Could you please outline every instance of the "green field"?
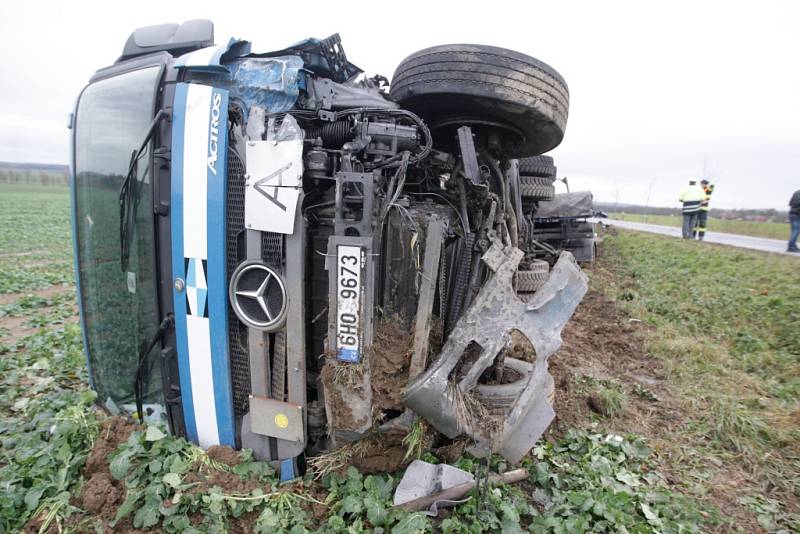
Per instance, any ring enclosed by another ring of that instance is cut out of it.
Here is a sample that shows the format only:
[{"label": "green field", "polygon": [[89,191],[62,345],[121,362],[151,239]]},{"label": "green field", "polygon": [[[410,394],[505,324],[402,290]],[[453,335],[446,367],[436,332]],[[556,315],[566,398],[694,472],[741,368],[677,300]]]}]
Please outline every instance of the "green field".
[{"label": "green field", "polygon": [[[163,426],[138,427],[128,438],[113,442],[124,423],[92,407],[95,396],[88,388],[80,331],[75,322],[68,198],[64,189],[0,186],[0,457],[0,533],[26,530],[32,532],[102,532],[138,530],[168,532],[449,532],[609,532],[790,531],[797,527],[798,450],[797,415],[799,298],[796,265],[782,258],[715,247],[708,249],[666,238],[627,233],[607,237],[601,247],[601,262],[591,270],[592,302],[607,294],[606,313],[596,314],[591,307],[575,316],[576,330],[592,333],[619,308],[619,320],[608,325],[612,334],[642,320],[642,344],[636,365],[659,365],[666,371],[665,383],[652,390],[632,381],[622,369],[611,379],[598,378],[588,360],[563,375],[555,399],[575,399],[562,420],[523,462],[531,477],[520,485],[492,487],[437,519],[392,508],[391,497],[402,473],[363,475],[353,468],[315,480],[313,471],[302,481],[280,486],[268,464],[255,461],[245,452],[224,458],[167,435]],[[589,357],[601,348],[613,356],[616,345],[597,347],[594,336],[565,332],[565,351],[582,342]],[[438,449],[426,452],[414,435],[407,437],[409,456],[437,462],[444,458]],[[465,454],[452,463],[475,473],[480,462]],[[597,391],[606,409],[591,410],[583,393]],[[724,473],[738,476],[735,491],[719,493]],[[508,469],[500,457],[491,460],[493,470]],[[655,425],[638,424],[649,417]]]},{"label": "green field", "polygon": [[[727,233],[774,239],[787,240],[789,236],[789,223],[761,222],[718,219],[711,217],[708,223],[708,231]],[[609,213],[609,217],[622,220],[677,227],[682,227],[682,217],[678,215],[655,215],[629,214],[621,213]]]},{"label": "green field", "polygon": [[[605,240],[603,247],[607,268],[614,273],[614,281],[603,288],[630,314],[651,324],[654,330],[647,342],[647,352],[664,364],[675,395],[681,396],[682,417],[679,450],[692,451],[679,470],[687,479],[707,477],[714,480],[720,469],[742,476],[739,488],[749,488],[738,499],[764,510],[793,510],[783,524],[799,528],[798,501],[800,497],[800,353],[800,287],[795,259],[719,246],[705,248],[694,242],[636,232],[622,232]],[[770,488],[771,496],[753,494],[760,488]],[[776,527],[763,516],[763,526]]]}]

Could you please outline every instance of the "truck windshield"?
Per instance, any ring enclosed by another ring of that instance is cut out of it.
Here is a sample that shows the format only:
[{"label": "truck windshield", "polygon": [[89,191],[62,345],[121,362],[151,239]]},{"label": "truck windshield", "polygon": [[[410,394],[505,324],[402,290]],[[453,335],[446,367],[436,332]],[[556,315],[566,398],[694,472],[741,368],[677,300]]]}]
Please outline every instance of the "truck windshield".
[{"label": "truck windshield", "polygon": [[[119,408],[134,411],[134,381],[140,352],[157,331],[159,323],[156,292],[154,226],[149,147],[142,158],[134,176],[137,193],[132,209],[128,265],[123,272],[120,259],[119,202],[120,188],[129,169],[132,151],[138,149],[153,119],[161,66],[152,66],[95,82],[85,89],[79,101],[76,117],[74,135],[76,249],[81,289],[80,295],[91,377],[101,402],[113,401]],[[161,405],[159,366],[155,365],[145,389],[144,402],[150,406]]]}]

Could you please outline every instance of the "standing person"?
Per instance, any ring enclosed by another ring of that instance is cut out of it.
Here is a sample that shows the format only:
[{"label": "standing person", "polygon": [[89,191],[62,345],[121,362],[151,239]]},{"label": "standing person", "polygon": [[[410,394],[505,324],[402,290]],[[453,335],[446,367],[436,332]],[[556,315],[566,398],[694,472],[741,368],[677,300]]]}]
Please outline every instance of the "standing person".
[{"label": "standing person", "polygon": [[787,251],[789,252],[800,253],[800,249],[797,244],[797,240],[800,235],[800,189],[793,194],[788,205],[790,206],[789,217],[791,228]]},{"label": "standing person", "polygon": [[696,232],[692,235],[700,240],[703,240],[706,231],[708,218],[710,207],[709,205],[711,196],[714,190],[714,185],[710,184],[708,180],[702,179],[700,184],[704,192],[704,197],[700,205],[700,209],[698,217]]},{"label": "standing person", "polygon": [[678,199],[683,204],[682,211],[683,216],[682,237],[685,239],[691,239],[698,220],[698,216],[700,211],[700,206],[705,196],[703,189],[698,185],[696,180],[693,179],[689,181],[689,185],[685,187],[680,191]]}]

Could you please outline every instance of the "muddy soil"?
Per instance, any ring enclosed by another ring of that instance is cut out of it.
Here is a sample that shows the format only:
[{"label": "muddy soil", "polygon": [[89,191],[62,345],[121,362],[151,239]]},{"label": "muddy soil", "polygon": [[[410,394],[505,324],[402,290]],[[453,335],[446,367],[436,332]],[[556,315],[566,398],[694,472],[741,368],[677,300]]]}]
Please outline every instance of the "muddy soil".
[{"label": "muddy soil", "polygon": [[[401,328],[402,321],[389,319],[380,323],[375,330],[375,337],[363,364],[339,363],[333,354],[327,354],[321,373],[321,379],[326,388],[326,412],[336,429],[357,431],[370,421],[365,420],[362,411],[354,410],[347,398],[341,394],[342,390],[349,391],[348,395],[358,395],[372,406],[370,416],[374,423],[382,421],[387,413],[398,414],[405,409],[401,401],[402,390],[407,385],[413,334]],[[365,380],[364,371],[369,368],[369,377]],[[359,394],[359,389],[369,388]]]},{"label": "muddy soil", "polygon": [[[136,424],[122,417],[112,417],[103,422],[94,447],[85,465],[83,475],[86,481],[78,498],[77,505],[106,523],[114,519],[118,507],[124,501],[126,492],[124,482],[115,480],[111,475],[109,468],[109,455],[115,451],[121,444],[125,443],[133,432],[139,428]],[[123,529],[123,524],[118,526]]]},{"label": "muddy soil", "polygon": [[370,376],[374,408],[382,411],[391,410],[401,411],[405,408],[401,401],[402,391],[408,381],[408,374],[411,356],[411,348],[413,341],[413,336],[411,332],[405,331],[401,328],[402,321],[389,319],[382,322],[377,328],[369,356],[370,360]]},{"label": "muddy soil", "polygon": [[[123,519],[113,529],[108,525],[115,517],[118,508],[125,499],[126,493],[125,483],[114,479],[110,473],[108,456],[129,438],[130,434],[141,427],[121,417],[113,417],[104,421],[93,449],[86,463],[83,473],[85,482],[80,493],[73,504],[85,510],[91,518],[91,526],[98,520],[102,522],[106,532],[129,534],[136,534],[140,532],[132,527],[132,516]],[[198,464],[183,478],[187,482],[197,484],[189,491],[200,494],[207,493],[214,485],[220,488],[226,493],[247,493],[259,487],[266,493],[273,491],[272,486],[264,486],[256,481],[248,480],[243,481],[238,475]],[[206,452],[211,460],[231,467],[237,465],[240,460],[238,452],[226,446],[213,446]],[[230,532],[237,533],[251,532],[251,527],[258,514],[253,512],[231,520]],[[38,522],[32,521],[26,527],[26,532],[38,532]],[[77,515],[70,518],[77,525],[86,515]],[[157,533],[162,531],[157,528],[148,530],[147,533]],[[203,517],[189,518],[201,522]],[[57,532],[53,526],[49,532]]]},{"label": "muddy soil", "polygon": [[411,460],[405,461],[406,447],[402,442],[406,434],[401,431],[391,431],[370,439],[364,448],[360,448],[359,453],[353,456],[351,463],[364,474],[371,474],[397,471],[405,467]]},{"label": "muddy soil", "polygon": [[[104,422],[95,446],[84,469],[85,484],[81,493],[74,504],[86,510],[91,517],[91,528],[86,532],[94,532],[93,525],[98,518],[103,522],[104,531],[123,534],[145,534],[132,527],[132,516],[124,519],[112,529],[108,526],[125,498],[124,482],[114,480],[109,471],[108,455],[127,439],[133,431],[142,428],[120,417],[113,417]],[[253,480],[242,480],[238,475],[198,463],[184,478],[184,482],[197,484],[188,491],[198,494],[207,494],[212,487],[219,487],[225,494],[248,493],[257,488],[269,493],[274,491],[303,492],[316,501],[301,501],[301,505],[312,517],[321,522],[329,513],[328,506],[321,504],[329,494],[320,483],[300,481],[276,487],[261,484]],[[238,452],[226,446],[212,446],[206,451],[210,460],[232,467],[236,466],[241,460]],[[261,510],[256,510],[235,518],[231,516],[227,531],[234,534],[250,533]],[[383,448],[369,449],[355,465],[368,469],[370,465],[377,466],[381,463],[378,459],[378,450]],[[193,524],[200,525],[204,520],[202,515],[189,516]],[[384,458],[384,462],[388,461],[392,469],[400,469],[400,464],[395,460]],[[72,520],[77,524],[87,516],[73,516]],[[149,533],[162,533],[158,527],[145,531]],[[28,532],[38,532],[38,525],[31,525],[36,527]],[[56,534],[52,528],[48,534]],[[397,444],[403,439],[399,435]],[[382,471],[376,468],[373,472]]]},{"label": "muddy soil", "polygon": [[0,335],[0,341],[5,344],[12,346],[16,345],[18,341],[39,331],[38,327],[25,326],[31,317],[25,316],[15,317],[7,316],[0,318],[0,327],[8,331],[7,335]]},{"label": "muddy soil", "polygon": [[597,410],[597,401],[590,393],[596,383],[619,387],[626,393],[628,401],[623,412],[608,423],[620,433],[633,432],[646,434],[658,427],[663,431],[670,431],[679,420],[679,410],[672,398],[662,364],[646,354],[645,343],[649,329],[644,323],[628,316],[616,307],[615,303],[595,289],[591,288],[562,333],[563,343],[561,349],[549,359],[549,369],[555,380],[556,389],[555,402],[556,421],[551,430],[565,430],[570,427],[589,427]]},{"label": "muddy soil", "polygon": [[333,426],[340,429],[354,431],[359,428],[361,421],[357,421],[349,404],[340,391],[342,385],[351,389],[357,389],[361,386],[363,379],[363,365],[343,364],[338,362],[332,353],[325,356],[325,363],[321,370],[320,378],[325,387],[326,396],[325,400],[326,406],[326,414],[328,418],[328,427]]}]

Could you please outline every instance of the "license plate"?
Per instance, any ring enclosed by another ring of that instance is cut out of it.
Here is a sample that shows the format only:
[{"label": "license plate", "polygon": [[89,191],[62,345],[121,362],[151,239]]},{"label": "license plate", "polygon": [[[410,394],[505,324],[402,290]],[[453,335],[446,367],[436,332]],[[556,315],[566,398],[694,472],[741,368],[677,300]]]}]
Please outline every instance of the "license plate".
[{"label": "license plate", "polygon": [[355,363],[361,362],[361,292],[362,270],[365,263],[363,247],[340,245],[337,249],[337,305],[336,338],[337,360]]}]

